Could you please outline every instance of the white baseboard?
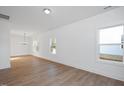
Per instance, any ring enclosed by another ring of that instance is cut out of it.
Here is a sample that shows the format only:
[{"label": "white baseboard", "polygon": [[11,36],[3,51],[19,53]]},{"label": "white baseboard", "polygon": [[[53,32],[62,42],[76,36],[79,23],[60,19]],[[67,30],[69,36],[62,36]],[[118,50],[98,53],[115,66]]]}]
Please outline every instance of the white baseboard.
[{"label": "white baseboard", "polygon": [[10,64],[9,66],[0,66],[0,70],[3,69],[7,69],[11,68]]}]

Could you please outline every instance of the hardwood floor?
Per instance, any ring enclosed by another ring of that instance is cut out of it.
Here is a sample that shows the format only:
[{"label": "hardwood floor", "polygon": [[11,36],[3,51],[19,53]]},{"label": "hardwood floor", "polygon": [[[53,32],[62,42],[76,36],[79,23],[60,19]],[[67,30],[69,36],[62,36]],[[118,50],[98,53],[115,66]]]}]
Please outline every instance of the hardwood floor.
[{"label": "hardwood floor", "polygon": [[12,85],[16,86],[23,85],[27,86],[27,85],[31,86],[32,85],[52,85],[81,85],[95,85],[93,86],[100,85],[100,86],[105,85],[124,85],[124,82],[116,80],[102,76],[85,71],[81,70],[71,67],[56,63],[52,62],[46,60],[31,56],[24,56],[22,57],[18,57],[12,58],[12,59],[11,63],[12,67],[11,69],[0,70],[0,84],[3,85]]}]

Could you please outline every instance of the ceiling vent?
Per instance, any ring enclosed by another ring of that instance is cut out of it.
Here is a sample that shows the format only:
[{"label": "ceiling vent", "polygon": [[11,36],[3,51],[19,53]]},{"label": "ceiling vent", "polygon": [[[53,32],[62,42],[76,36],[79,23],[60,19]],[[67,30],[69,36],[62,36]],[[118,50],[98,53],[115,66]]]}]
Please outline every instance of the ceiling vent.
[{"label": "ceiling vent", "polygon": [[8,15],[0,14],[0,18],[4,19],[9,20],[10,17]]}]

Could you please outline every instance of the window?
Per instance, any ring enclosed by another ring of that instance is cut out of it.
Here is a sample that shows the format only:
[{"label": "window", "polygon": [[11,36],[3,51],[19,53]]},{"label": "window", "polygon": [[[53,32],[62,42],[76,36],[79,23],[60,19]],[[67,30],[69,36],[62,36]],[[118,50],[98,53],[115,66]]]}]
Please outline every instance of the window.
[{"label": "window", "polygon": [[52,54],[56,54],[56,38],[51,38],[50,41],[50,51]]},{"label": "window", "polygon": [[34,52],[38,52],[39,50],[38,41],[34,40],[33,43],[33,50]]},{"label": "window", "polygon": [[105,60],[109,60],[119,62],[123,62],[123,58],[124,42],[124,38],[123,34],[124,30],[124,26],[122,25],[118,26],[116,26],[103,29],[99,30],[99,59]]}]

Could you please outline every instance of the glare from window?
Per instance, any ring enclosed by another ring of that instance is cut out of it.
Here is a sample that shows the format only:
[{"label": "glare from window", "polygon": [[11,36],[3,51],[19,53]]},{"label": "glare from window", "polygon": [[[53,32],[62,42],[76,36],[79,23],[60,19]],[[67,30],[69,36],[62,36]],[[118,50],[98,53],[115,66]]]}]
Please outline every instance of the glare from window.
[{"label": "glare from window", "polygon": [[50,41],[50,51],[52,54],[56,54],[56,38],[51,38]]},{"label": "glare from window", "polygon": [[98,43],[103,44],[117,43],[121,43],[121,37],[123,34],[123,26],[116,26],[118,27],[114,27],[100,30],[100,36],[99,34],[100,38],[100,42]]}]

